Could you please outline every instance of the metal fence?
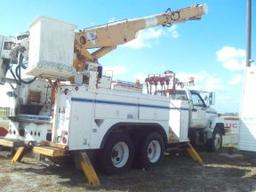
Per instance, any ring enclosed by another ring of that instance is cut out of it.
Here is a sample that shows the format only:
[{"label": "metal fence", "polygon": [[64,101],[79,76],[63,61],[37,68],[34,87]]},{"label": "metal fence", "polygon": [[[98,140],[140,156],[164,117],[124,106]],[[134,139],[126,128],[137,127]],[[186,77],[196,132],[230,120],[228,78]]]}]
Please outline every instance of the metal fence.
[{"label": "metal fence", "polygon": [[10,108],[8,107],[0,107],[0,119],[7,119],[7,118],[10,114]]}]

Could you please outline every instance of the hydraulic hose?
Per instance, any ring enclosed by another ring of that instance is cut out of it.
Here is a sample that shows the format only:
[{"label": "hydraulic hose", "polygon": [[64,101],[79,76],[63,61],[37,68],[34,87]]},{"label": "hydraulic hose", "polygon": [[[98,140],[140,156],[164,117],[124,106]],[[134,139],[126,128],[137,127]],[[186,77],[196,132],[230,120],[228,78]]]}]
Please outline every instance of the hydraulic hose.
[{"label": "hydraulic hose", "polygon": [[23,80],[21,76],[21,70],[22,66],[21,65],[17,65],[16,69],[15,70],[15,74],[17,78],[20,83],[29,84],[33,82],[38,78],[36,77],[32,78],[34,79],[28,80]]},{"label": "hydraulic hose", "polygon": [[20,83],[29,84],[33,82],[38,78],[36,77],[32,78],[34,79],[28,80],[23,80],[21,76],[21,68],[26,69],[26,67],[23,62],[24,57],[23,56],[22,54],[19,54],[18,64],[15,70],[15,74],[19,83],[20,85]]}]

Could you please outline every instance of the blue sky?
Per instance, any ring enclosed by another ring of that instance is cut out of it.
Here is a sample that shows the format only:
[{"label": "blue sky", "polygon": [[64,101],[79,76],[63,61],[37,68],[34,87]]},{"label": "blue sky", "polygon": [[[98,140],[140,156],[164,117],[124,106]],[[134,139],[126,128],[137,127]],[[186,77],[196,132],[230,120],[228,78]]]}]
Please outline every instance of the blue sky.
[{"label": "blue sky", "polygon": [[[102,0],[78,0],[74,1],[64,0],[12,0],[14,1],[1,0],[0,5],[1,9],[0,14],[0,34],[7,35],[15,35],[21,32],[28,30],[29,26],[36,17],[44,15],[66,21],[77,25],[79,29],[91,26],[105,23],[110,21],[151,15],[165,11],[167,8],[176,9],[192,5],[198,3],[206,3],[208,7],[208,14],[204,16],[201,21],[193,21],[180,24],[168,28],[158,27],[149,29],[138,34],[138,38],[132,42],[118,48],[100,60],[103,66],[107,69],[113,70],[116,79],[128,80],[133,81],[138,78],[143,79],[148,73],[161,73],[166,70],[171,70],[177,73],[182,80],[189,76],[195,77],[198,88],[211,90],[216,92],[216,108],[222,112],[238,112],[239,108],[243,73],[242,66],[244,61],[245,51],[245,30],[246,0],[233,1],[231,0],[208,0],[202,1],[182,0],[184,1],[172,0],[159,1],[151,0],[129,0],[125,1],[111,0],[106,1]],[[255,38],[256,33],[254,29],[253,36],[253,43],[252,58],[255,58],[256,51]],[[8,88],[2,86],[1,97],[6,99],[3,92]],[[256,21],[254,18],[252,26],[256,26]],[[6,103],[3,98],[1,105]]]}]

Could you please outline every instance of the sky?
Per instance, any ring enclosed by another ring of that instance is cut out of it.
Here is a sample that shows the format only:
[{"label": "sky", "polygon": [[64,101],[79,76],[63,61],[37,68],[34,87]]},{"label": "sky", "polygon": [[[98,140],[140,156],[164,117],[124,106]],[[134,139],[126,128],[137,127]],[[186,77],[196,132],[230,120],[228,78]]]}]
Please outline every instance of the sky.
[{"label": "sky", "polygon": [[[0,5],[1,9],[0,14],[0,34],[5,35],[16,35],[21,32],[27,31],[33,20],[39,16],[48,16],[74,24],[80,29],[117,20],[147,16],[163,12],[169,7],[173,10],[199,3],[205,3],[208,7],[208,13],[199,21],[190,21],[180,24],[174,25],[168,28],[160,26],[144,30],[138,33],[136,39],[126,44],[119,47],[101,59],[99,61],[106,70],[112,70],[114,74],[114,79],[133,81],[139,79],[143,81],[148,74],[155,74],[162,73],[167,70],[171,70],[175,72],[180,79],[185,79],[191,76],[195,77],[196,88],[216,92],[216,101],[215,108],[220,112],[239,112],[243,78],[243,71],[245,63],[246,31],[246,0],[206,0],[202,1],[190,0],[167,0],[163,1],[147,0],[129,0],[125,1],[117,0],[78,0],[74,1],[64,0],[14,0],[10,1],[6,0],[1,0]],[[6,96],[5,92],[9,89],[8,85],[0,86],[0,106],[8,106],[11,100]],[[256,60],[256,32],[253,27],[252,40],[252,58]],[[253,5],[253,22],[252,26],[256,26],[256,19],[255,5]]]}]

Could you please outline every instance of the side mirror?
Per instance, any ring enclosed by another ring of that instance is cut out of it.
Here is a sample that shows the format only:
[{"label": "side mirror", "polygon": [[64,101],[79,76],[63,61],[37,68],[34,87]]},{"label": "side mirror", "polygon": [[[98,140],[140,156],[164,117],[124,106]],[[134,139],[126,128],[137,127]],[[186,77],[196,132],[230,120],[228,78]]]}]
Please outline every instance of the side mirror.
[{"label": "side mirror", "polygon": [[215,93],[214,92],[210,92],[209,95],[209,105],[214,105],[215,103]]}]

